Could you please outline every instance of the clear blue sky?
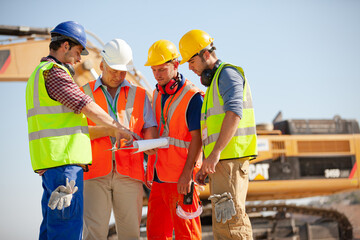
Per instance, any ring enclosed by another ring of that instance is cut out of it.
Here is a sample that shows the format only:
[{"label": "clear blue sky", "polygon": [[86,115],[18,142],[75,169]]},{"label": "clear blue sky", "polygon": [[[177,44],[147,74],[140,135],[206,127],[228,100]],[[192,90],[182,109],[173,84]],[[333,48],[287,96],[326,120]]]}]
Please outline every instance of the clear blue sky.
[{"label": "clear blue sky", "polygon": [[[106,42],[114,38],[124,38],[133,49],[135,66],[145,76],[152,86],[156,85],[149,67],[143,66],[146,61],[148,49],[152,43],[160,39],[168,39],[177,45],[182,35],[192,29],[203,29],[215,38],[218,58],[242,66],[252,88],[257,123],[271,122],[278,111],[282,110],[284,118],[290,119],[303,118],[331,118],[337,114],[343,118],[360,120],[360,0],[276,1],[271,0],[243,1],[236,0],[232,1],[192,0],[173,1],[163,0],[157,1],[151,0],[55,1],[50,2],[36,1],[2,0],[0,4],[0,25],[22,25],[34,27],[53,27],[62,21],[75,20]],[[2,90],[0,105],[1,112],[0,123],[1,136],[0,143],[0,166],[2,170],[0,185],[2,190],[0,204],[0,239],[36,239],[41,219],[40,201],[42,192],[40,178],[32,172],[29,158],[24,94],[26,83],[0,83]],[[188,70],[188,66],[184,63],[179,70],[197,85],[201,87],[197,76]]]}]

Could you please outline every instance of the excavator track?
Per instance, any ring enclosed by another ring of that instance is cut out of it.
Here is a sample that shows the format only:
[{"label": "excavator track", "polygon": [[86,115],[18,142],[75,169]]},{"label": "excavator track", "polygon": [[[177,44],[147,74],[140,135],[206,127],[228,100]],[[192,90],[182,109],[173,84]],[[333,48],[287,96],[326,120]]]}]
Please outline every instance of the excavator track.
[{"label": "excavator track", "polygon": [[353,239],[353,228],[350,222],[347,217],[343,214],[333,209],[316,208],[314,207],[302,206],[283,204],[268,204],[264,205],[249,205],[246,207],[246,211],[250,216],[256,213],[271,211],[278,212],[280,216],[284,216],[289,213],[292,214],[298,214],[318,217],[324,220],[330,220],[336,222],[338,227],[339,233],[339,239]]}]

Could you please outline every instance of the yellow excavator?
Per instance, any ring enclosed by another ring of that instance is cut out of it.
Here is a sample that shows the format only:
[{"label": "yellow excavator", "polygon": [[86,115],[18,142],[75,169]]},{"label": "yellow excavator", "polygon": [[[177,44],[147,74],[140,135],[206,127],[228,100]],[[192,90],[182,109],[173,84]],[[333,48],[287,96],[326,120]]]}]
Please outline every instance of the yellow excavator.
[{"label": "yellow excavator", "polygon": [[[303,119],[281,120],[281,111],[271,124],[257,124],[258,146],[258,157],[251,162],[249,172],[249,185],[246,210],[250,217],[253,227],[254,239],[353,239],[353,230],[352,225],[345,215],[333,209],[315,208],[281,203],[277,204],[272,203],[264,204],[264,201],[269,201],[291,199],[299,199],[318,196],[325,196],[342,192],[359,190],[360,177],[358,167],[360,163],[360,136],[359,125],[356,120],[346,120],[336,116],[332,119]],[[207,188],[201,195],[202,202],[206,202],[209,193]],[[206,209],[202,215],[211,214],[211,209]],[[272,217],[263,213],[275,212]]]},{"label": "yellow excavator", "polygon": [[[41,58],[48,55],[49,51],[50,35],[50,28],[36,28],[20,26],[14,26],[0,25],[0,35],[9,36],[9,38],[0,39],[0,81],[27,81],[32,72],[38,64]],[[99,66],[101,60],[100,49],[89,40],[86,47],[89,49],[89,55],[83,56],[81,64],[76,64],[74,80],[80,87],[88,82],[97,78],[100,71]],[[145,88],[150,97],[152,94],[152,89],[148,82],[133,65],[132,68],[127,74],[126,79],[137,85],[141,86]],[[94,38],[101,47],[105,44],[94,34],[87,31],[86,33]]]},{"label": "yellow excavator", "polygon": [[[259,124],[257,127],[259,156],[250,165],[249,177],[250,181],[247,198],[248,202],[247,211],[250,215],[255,239],[352,239],[353,235],[352,226],[346,216],[334,210],[319,208],[303,207],[295,205],[282,204],[264,204],[264,201],[271,201],[329,195],[342,192],[360,190],[360,173],[357,166],[360,165],[360,134],[358,122],[354,120],[341,119],[338,115],[332,119],[311,120],[307,119],[282,120],[280,113],[271,124]],[[10,38],[0,38],[0,81],[26,81],[42,57],[47,55],[50,38],[50,29],[0,25],[0,34]],[[97,77],[100,71],[99,64],[101,60],[100,49],[88,40],[89,56],[83,56],[82,64],[76,64],[74,80],[80,86]],[[145,88],[151,98],[152,89],[144,77],[133,67],[126,77],[130,81]],[[204,222],[211,217],[211,204],[207,199],[209,195],[209,190],[207,186],[200,196],[203,203],[203,210],[202,218]],[[102,42],[94,33],[86,32],[91,36],[103,46]],[[110,235],[114,233],[114,226],[110,226]],[[295,216],[309,216],[297,218]]]}]

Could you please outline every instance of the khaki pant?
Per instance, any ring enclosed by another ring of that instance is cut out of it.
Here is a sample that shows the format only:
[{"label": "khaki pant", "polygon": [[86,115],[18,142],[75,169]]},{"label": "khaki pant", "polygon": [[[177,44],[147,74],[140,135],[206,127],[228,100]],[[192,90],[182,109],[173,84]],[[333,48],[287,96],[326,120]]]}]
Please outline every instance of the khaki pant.
[{"label": "khaki pant", "polygon": [[252,230],[249,218],[245,211],[245,203],[248,187],[249,180],[248,177],[249,161],[237,159],[238,160],[220,160],[216,166],[215,173],[209,175],[210,181],[210,194],[221,194],[225,192],[230,192],[233,197],[234,205],[235,203],[236,214],[232,219],[224,224],[222,222],[217,223],[214,211],[215,208],[213,203],[212,210],[212,220],[214,239],[247,239],[245,240],[252,239]]},{"label": "khaki pant", "polygon": [[116,224],[116,228],[118,239],[140,239],[140,224],[142,211],[143,195],[143,188],[142,182],[138,181],[126,176],[121,175],[115,172],[113,172],[106,176],[84,181],[84,240],[106,240],[108,234],[111,211],[113,209]]}]

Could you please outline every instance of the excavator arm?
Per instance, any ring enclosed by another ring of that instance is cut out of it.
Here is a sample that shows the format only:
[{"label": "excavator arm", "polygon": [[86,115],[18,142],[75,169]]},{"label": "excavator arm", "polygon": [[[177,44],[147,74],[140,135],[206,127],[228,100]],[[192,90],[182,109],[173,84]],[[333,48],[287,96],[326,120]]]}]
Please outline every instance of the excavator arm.
[{"label": "excavator arm", "polygon": [[[4,38],[0,39],[0,82],[23,81],[27,81],[32,72],[38,64],[41,58],[48,55],[49,51],[50,35],[51,28],[36,28],[24,26],[16,26],[0,25],[0,35],[9,36],[9,38]],[[77,84],[81,86],[92,80],[96,79],[100,71],[99,65],[101,60],[100,49],[89,40],[87,46],[90,55],[82,56],[82,63],[75,65],[75,74],[74,79]],[[149,97],[151,98],[152,94],[152,89],[150,85],[143,75],[132,65],[132,69],[127,74],[126,79],[136,85],[141,86],[146,90]],[[87,31],[87,35],[93,37],[102,47],[104,43],[94,34]]]}]

